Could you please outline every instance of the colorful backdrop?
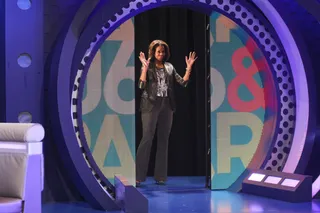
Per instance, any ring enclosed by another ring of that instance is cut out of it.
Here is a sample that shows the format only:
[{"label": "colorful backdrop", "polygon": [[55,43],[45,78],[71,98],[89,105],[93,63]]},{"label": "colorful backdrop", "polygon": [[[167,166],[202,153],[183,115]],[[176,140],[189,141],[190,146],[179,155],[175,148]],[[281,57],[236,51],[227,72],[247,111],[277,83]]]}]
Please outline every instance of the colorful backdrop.
[{"label": "colorful backdrop", "polygon": [[[211,47],[211,161],[212,189],[225,189],[231,186],[244,171],[254,154],[261,137],[265,114],[263,86],[259,67],[256,62],[260,60],[263,56],[249,35],[231,20],[218,13],[214,12],[210,17],[211,37],[210,41]],[[133,18],[120,26],[104,43],[95,57],[89,71],[84,92],[83,105],[83,118],[86,137],[96,162],[106,177],[113,181],[114,174],[120,173],[128,178],[133,184],[135,180],[135,131],[134,64],[134,29]]]},{"label": "colorful backdrop", "polygon": [[211,163],[212,189],[225,189],[231,186],[244,171],[247,167],[255,152],[262,133],[265,112],[264,107],[264,94],[260,70],[257,61],[261,61],[264,57],[252,39],[245,31],[232,21],[226,17],[218,13],[213,13],[210,18],[211,36],[210,42],[211,48]]},{"label": "colorful backdrop", "polygon": [[124,23],[108,37],[99,50],[92,63],[87,77],[82,104],[83,104],[83,120],[86,138],[94,158],[97,164],[107,178],[113,183],[114,174],[123,174],[133,185],[135,182],[135,103],[134,74],[134,29],[133,18]]}]

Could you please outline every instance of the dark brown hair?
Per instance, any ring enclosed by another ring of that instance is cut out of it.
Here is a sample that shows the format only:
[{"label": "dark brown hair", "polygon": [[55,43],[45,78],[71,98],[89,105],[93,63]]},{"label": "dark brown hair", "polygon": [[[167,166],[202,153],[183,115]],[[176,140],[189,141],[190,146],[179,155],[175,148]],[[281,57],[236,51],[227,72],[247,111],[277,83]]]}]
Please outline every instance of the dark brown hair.
[{"label": "dark brown hair", "polygon": [[165,50],[165,54],[164,63],[166,60],[167,62],[170,57],[170,51],[169,47],[167,43],[161,40],[155,40],[151,42],[149,46],[148,57],[149,59],[150,57],[152,62],[153,62],[155,57],[154,58],[155,54],[156,48],[160,46],[163,46]]}]

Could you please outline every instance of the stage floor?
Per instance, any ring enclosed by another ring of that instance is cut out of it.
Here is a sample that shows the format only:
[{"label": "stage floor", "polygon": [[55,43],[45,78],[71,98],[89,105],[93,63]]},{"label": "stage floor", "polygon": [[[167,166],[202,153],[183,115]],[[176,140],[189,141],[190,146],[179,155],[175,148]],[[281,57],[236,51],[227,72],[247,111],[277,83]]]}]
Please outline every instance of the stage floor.
[{"label": "stage floor", "polygon": [[[139,189],[149,200],[149,212],[152,213],[231,213],[258,212],[305,213],[312,212],[320,212],[320,200],[315,200],[311,203],[294,204],[245,194],[228,192],[229,191],[212,191],[204,188],[204,177],[170,177],[166,186],[161,186],[155,185],[153,180],[150,177],[147,182]],[[91,209],[86,203],[57,203],[55,204],[44,204],[42,213],[100,213],[105,212]],[[121,213],[119,210],[112,213]]]}]

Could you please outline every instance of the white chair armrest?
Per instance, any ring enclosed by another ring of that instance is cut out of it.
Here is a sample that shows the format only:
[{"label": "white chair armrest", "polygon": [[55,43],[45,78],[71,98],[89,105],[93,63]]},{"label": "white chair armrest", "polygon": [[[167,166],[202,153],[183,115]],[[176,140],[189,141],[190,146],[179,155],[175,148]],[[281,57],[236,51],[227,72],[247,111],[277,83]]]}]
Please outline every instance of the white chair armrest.
[{"label": "white chair armrest", "polygon": [[30,124],[22,123],[0,123],[0,141],[4,141],[25,142],[39,142],[43,140],[45,133],[43,126],[41,124],[37,124],[29,123]]}]

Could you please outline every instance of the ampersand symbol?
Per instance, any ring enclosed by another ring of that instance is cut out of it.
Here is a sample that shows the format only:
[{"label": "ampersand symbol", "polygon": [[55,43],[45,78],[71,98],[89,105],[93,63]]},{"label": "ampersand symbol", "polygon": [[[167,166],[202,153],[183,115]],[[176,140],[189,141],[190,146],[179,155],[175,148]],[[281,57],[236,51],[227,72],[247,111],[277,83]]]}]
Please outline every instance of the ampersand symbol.
[{"label": "ampersand symbol", "polygon": [[[258,49],[258,48],[253,39],[249,38],[246,46],[242,47],[235,51],[232,57],[232,65],[235,72],[236,76],[230,83],[228,87],[228,100],[232,108],[238,111],[245,112],[250,112],[255,110],[261,107],[265,109],[264,90],[259,85],[253,77],[260,70],[266,71],[268,69],[268,65],[263,57],[263,59],[254,60],[252,56],[253,56],[254,51]],[[241,85],[245,85],[249,91],[250,91],[254,98],[249,101],[245,101],[240,98],[238,94],[238,90]],[[252,62],[248,68],[244,66],[242,62],[244,58],[249,58]]]}]

